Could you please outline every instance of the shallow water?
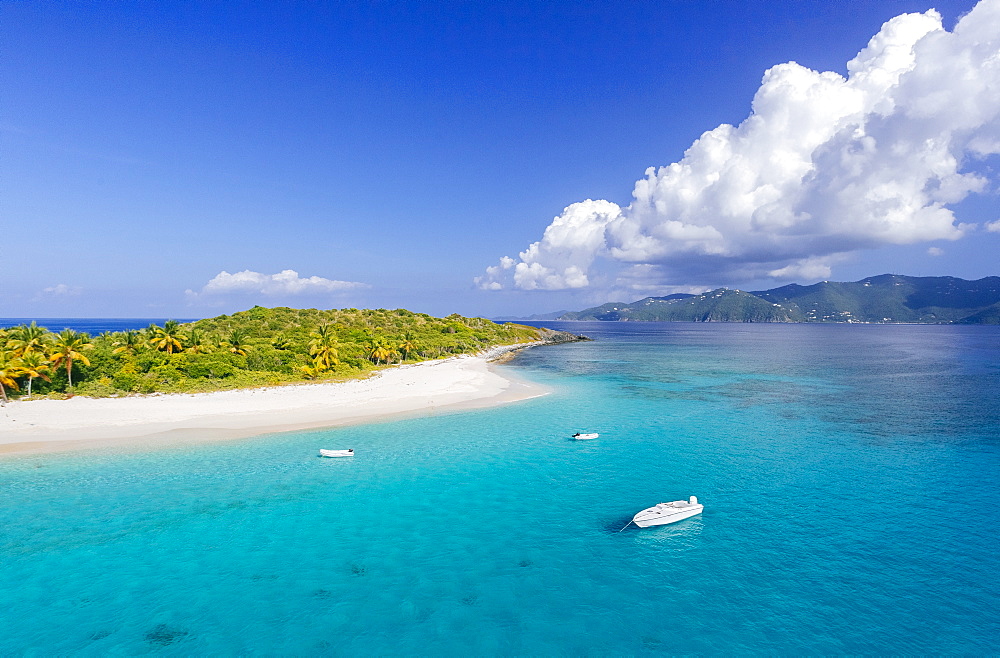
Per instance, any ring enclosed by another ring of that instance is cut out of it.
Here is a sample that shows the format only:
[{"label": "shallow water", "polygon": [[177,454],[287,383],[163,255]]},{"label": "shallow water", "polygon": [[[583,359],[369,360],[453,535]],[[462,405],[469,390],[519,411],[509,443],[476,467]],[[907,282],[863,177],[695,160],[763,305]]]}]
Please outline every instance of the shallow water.
[{"label": "shallow water", "polygon": [[[22,457],[0,461],[0,654],[436,654],[705,654],[995,653],[1000,626],[994,611],[1000,601],[1000,560],[993,546],[1000,517],[1000,328],[990,327],[573,323],[570,330],[595,336],[599,341],[528,350],[509,367],[556,390],[548,397],[488,410],[135,454],[107,452]],[[697,494],[706,513],[671,526],[618,532],[639,508]],[[356,449],[353,459],[319,459],[319,447]],[[600,431],[596,441],[570,441],[575,431]]]}]

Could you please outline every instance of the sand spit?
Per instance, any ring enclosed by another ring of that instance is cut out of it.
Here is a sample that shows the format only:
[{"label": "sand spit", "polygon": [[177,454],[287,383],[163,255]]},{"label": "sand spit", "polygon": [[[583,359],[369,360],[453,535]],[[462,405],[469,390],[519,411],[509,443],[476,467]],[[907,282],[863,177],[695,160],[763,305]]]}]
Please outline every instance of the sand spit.
[{"label": "sand spit", "polygon": [[309,384],[194,394],[157,395],[99,399],[80,397],[64,400],[14,401],[0,408],[0,455],[76,450],[90,447],[125,446],[141,449],[174,443],[242,438],[267,433],[380,421],[404,416],[427,415],[443,410],[484,407],[546,395],[546,388],[513,378],[506,369],[491,365],[488,360],[500,358],[510,348],[492,350],[479,356],[463,356],[387,369],[368,379],[338,383]]}]

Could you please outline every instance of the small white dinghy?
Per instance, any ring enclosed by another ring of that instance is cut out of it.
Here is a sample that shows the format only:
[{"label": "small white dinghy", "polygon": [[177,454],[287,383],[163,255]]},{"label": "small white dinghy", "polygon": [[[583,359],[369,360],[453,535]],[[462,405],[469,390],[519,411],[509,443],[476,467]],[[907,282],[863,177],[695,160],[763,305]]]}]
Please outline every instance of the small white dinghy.
[{"label": "small white dinghy", "polygon": [[327,457],[353,457],[354,453],[353,449],[339,450],[335,450],[319,449],[320,456]]},{"label": "small white dinghy", "polygon": [[642,510],[633,517],[632,523],[641,528],[673,523],[701,513],[704,506],[697,501],[697,497],[691,496],[688,501],[681,500],[657,504],[652,507]]},{"label": "small white dinghy", "polygon": [[581,440],[586,440],[595,439],[599,437],[599,433],[576,433],[572,435],[572,439]]}]

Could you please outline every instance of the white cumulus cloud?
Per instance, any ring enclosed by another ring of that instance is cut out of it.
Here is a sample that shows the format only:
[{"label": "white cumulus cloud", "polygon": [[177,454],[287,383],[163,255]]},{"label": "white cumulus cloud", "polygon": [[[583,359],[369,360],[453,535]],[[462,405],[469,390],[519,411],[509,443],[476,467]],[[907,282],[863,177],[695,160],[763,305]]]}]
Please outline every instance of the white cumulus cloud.
[{"label": "white cumulus cloud", "polygon": [[481,288],[561,289],[621,285],[620,275],[636,265],[649,265],[661,284],[710,279],[828,277],[831,263],[856,250],[885,245],[959,239],[973,227],[958,222],[948,206],[985,189],[989,181],[969,168],[971,162],[1000,153],[1000,0],[983,0],[948,33],[936,11],[901,15],[887,22],[847,67],[848,75],[813,71],[792,61],[769,68],[752,102],[752,114],[737,126],[725,124],[703,134],[675,164],[649,168],[634,187],[632,203],[623,208],[611,202],[589,200],[569,205],[517,259],[507,257],[476,280]]},{"label": "white cumulus cloud", "polygon": [[71,286],[61,283],[54,286],[44,288],[40,293],[44,296],[50,296],[57,297],[74,296],[78,295],[82,292],[82,288],[75,286]]},{"label": "white cumulus cloud", "polygon": [[487,268],[486,277],[477,277],[476,282],[482,288],[496,290],[501,288],[500,279],[507,271],[511,272],[515,285],[524,290],[579,288],[589,286],[586,270],[604,246],[604,231],[607,224],[621,215],[621,209],[616,203],[588,200],[568,206],[546,229],[541,240],[531,244],[525,251],[520,252],[518,262],[509,257],[502,257],[499,265]]},{"label": "white cumulus cloud", "polygon": [[268,295],[292,295],[330,293],[369,287],[363,283],[328,279],[316,276],[302,277],[294,270],[289,269],[273,274],[265,274],[249,270],[233,273],[223,271],[207,282],[200,292],[189,290],[185,292],[190,296],[202,296],[241,293],[254,293]]},{"label": "white cumulus cloud", "polygon": [[985,226],[986,230],[990,232],[995,232],[1000,233],[1000,220],[996,220],[996,221],[988,223]]},{"label": "white cumulus cloud", "polygon": [[829,279],[832,273],[831,265],[839,259],[838,255],[832,256],[798,259],[783,267],[772,270],[767,273],[769,277],[777,279]]}]

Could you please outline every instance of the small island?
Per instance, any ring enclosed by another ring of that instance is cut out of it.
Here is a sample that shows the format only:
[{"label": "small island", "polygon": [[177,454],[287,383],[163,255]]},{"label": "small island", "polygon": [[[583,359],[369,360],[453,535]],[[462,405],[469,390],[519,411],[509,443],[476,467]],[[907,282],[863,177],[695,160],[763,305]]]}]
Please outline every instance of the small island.
[{"label": "small island", "polygon": [[69,396],[110,397],[158,393],[193,393],[278,385],[307,381],[340,381],[362,378],[389,366],[484,352],[492,348],[574,340],[574,335],[510,323],[498,324],[482,318],[469,318],[454,314],[441,318],[405,310],[264,308],[257,305],[249,310],[183,324],[173,321],[134,330],[92,336],[68,329],[55,333],[34,323],[0,330],[0,395],[1,399],[64,398]]},{"label": "small island", "polygon": [[226,440],[277,432],[381,421],[408,415],[435,414],[438,410],[480,408],[546,395],[548,389],[494,368],[493,363],[525,347],[589,339],[565,332],[456,315],[439,318],[403,310],[257,308],[188,323],[169,321],[143,329],[91,335],[67,329],[54,333],[34,322],[0,330],[0,377],[5,397],[0,400],[0,456],[104,447],[146,449],[180,442]]}]

